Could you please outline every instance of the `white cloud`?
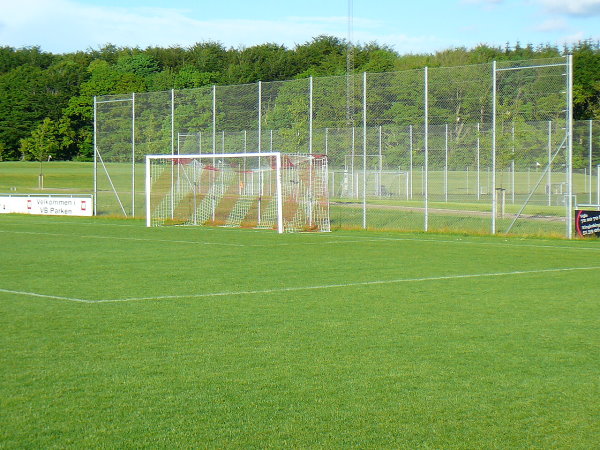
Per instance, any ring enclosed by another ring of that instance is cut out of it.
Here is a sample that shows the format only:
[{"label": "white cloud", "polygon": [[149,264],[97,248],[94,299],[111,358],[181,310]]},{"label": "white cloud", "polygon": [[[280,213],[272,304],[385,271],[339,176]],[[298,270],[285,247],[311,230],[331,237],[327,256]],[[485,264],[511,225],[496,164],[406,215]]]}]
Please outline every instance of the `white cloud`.
[{"label": "white cloud", "polygon": [[[347,37],[347,17],[292,17],[276,20],[219,19],[203,18],[194,19],[186,16],[187,11],[170,8],[105,7],[85,5],[72,0],[22,0],[17,2],[2,4],[2,15],[0,19],[0,40],[3,44],[18,47],[37,45],[48,51],[65,52],[94,48],[110,43],[120,46],[141,47],[154,46],[186,46],[205,41],[218,41],[227,46],[249,46],[267,42],[276,42],[290,46],[305,42],[318,35],[327,34]],[[355,27],[374,27],[376,23],[358,18],[354,20]]]},{"label": "white cloud", "polygon": [[564,37],[563,36],[562,43],[568,44],[572,44],[583,41],[586,37],[582,32],[578,32]]},{"label": "white cloud", "polygon": [[554,13],[573,16],[581,16],[583,17],[600,15],[600,0],[537,0],[537,3],[541,4],[547,11]]},{"label": "white cloud", "polygon": [[[218,41],[229,47],[249,46],[270,42],[281,44],[291,47],[306,42],[319,35],[330,35],[347,38],[347,16],[320,17],[299,17],[295,16],[271,20],[227,19],[214,19],[207,17],[190,18],[189,11],[172,8],[107,7],[86,5],[75,0],[21,0],[17,2],[3,4],[0,22],[0,43],[14,47],[39,46],[45,51],[68,52],[97,48],[109,43],[119,46],[137,47],[160,46],[190,46],[197,42]],[[438,50],[453,44],[430,35],[410,36],[385,29],[384,22],[357,17],[353,19],[354,29],[354,41],[362,43],[374,41],[389,45],[400,52],[426,52]]]},{"label": "white cloud", "polygon": [[563,31],[567,29],[567,24],[565,20],[561,18],[552,18],[548,19],[534,27],[534,31],[545,32],[552,32]]}]

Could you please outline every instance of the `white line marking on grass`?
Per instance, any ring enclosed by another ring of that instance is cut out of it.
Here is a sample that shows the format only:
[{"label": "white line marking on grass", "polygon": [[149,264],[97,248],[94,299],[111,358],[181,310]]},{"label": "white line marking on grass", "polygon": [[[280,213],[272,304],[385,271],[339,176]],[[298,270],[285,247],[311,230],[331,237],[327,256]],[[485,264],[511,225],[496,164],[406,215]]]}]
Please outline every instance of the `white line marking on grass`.
[{"label": "white line marking on grass", "polygon": [[34,297],[46,298],[50,299],[65,300],[74,302],[89,303],[95,303],[95,300],[90,300],[68,297],[58,296],[41,294],[37,293],[2,289],[0,287],[0,292],[18,295]]},{"label": "white line marking on grass", "polygon": [[32,292],[20,291],[4,289],[0,288],[0,292],[5,293],[25,296],[69,301],[73,302],[89,304],[155,300],[164,300],[186,298],[198,298],[243,295],[268,294],[307,290],[313,290],[343,288],[353,287],[416,282],[437,281],[471,278],[493,277],[519,275],[565,272],[588,270],[600,270],[600,266],[594,266],[592,267],[560,268],[519,271],[473,274],[464,274],[440,276],[413,278],[407,278],[391,280],[378,280],[359,282],[308,286],[288,287],[259,290],[230,291],[196,294],[187,294],[163,296],[145,297],[134,297],[118,299],[105,299],[95,300],[43,294]]},{"label": "white line marking on grass", "polygon": [[[140,228],[142,226],[138,223],[108,223],[101,221],[93,222],[54,220],[51,219],[46,221],[32,220],[28,219],[26,223],[28,225],[30,224],[43,225],[45,226],[58,224],[63,225],[79,225],[102,226],[127,227],[136,227]],[[23,221],[13,221],[12,225],[23,225]],[[31,215],[27,214],[20,214],[16,217],[31,217]],[[2,219],[10,219],[10,215],[8,213],[6,217],[2,217]],[[53,217],[51,216],[45,216],[48,217]],[[7,221],[2,223],[9,222]]]},{"label": "white line marking on grass", "polygon": [[476,241],[466,240],[462,238],[452,239],[418,238],[398,237],[366,237],[342,235],[338,238],[343,238],[354,239],[343,241],[344,242],[372,242],[399,241],[437,243],[448,243],[472,245],[494,246],[509,247],[525,247],[570,250],[585,250],[600,251],[600,246],[596,247],[571,246],[540,244],[514,243],[519,237],[514,237],[508,238],[510,241],[499,242],[481,241]]},{"label": "white line marking on grass", "polygon": [[208,245],[241,247],[245,247],[248,245],[222,242],[189,241],[185,240],[156,239],[148,238],[123,237],[113,236],[87,235],[71,234],[61,233],[39,232],[16,231],[0,230],[0,233],[8,233],[34,235],[42,235],[64,237],[94,238],[97,239],[120,240],[133,241],[158,242],[181,243],[189,244]]},{"label": "white line marking on grass", "polygon": [[330,238],[330,240],[313,242],[302,241],[292,242],[273,242],[266,244],[243,244],[223,242],[214,242],[186,240],[143,238],[111,236],[93,235],[85,235],[61,233],[21,231],[0,230],[0,233],[7,233],[35,235],[42,235],[64,237],[71,237],[132,241],[154,242],[208,245],[230,247],[265,247],[318,245],[329,244],[339,245],[361,243],[398,242],[410,242],[431,243],[435,244],[444,243],[501,247],[512,248],[522,247],[578,251],[589,251],[600,252],[600,247],[567,246],[559,245],[530,244],[506,242],[484,242],[459,239],[452,240],[448,239],[375,237],[339,236],[340,240],[331,240],[330,236],[321,236],[324,238]]},{"label": "white line marking on grass", "polygon": [[407,278],[391,280],[381,280],[347,283],[308,286],[288,287],[259,290],[230,291],[196,294],[174,295],[162,296],[96,300],[90,302],[97,303],[120,302],[175,299],[186,298],[197,298],[227,296],[281,293],[294,291],[328,289],[391,284],[395,284],[415,282],[450,280],[469,278],[491,277],[534,274],[576,271],[587,270],[599,270],[600,266],[592,267],[560,268],[522,271],[500,272],[495,273],[467,274],[414,278]]}]

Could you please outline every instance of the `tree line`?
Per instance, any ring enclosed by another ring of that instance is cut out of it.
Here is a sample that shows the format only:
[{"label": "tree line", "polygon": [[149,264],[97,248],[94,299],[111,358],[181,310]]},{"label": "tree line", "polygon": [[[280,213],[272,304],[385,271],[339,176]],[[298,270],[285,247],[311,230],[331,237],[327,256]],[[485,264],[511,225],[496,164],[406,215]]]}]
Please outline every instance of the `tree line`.
[{"label": "tree line", "polygon": [[[150,47],[143,49],[107,45],[101,48],[64,54],[45,53],[38,47],[18,48],[0,47],[0,160],[41,160],[51,158],[61,160],[90,160],[93,156],[93,97],[98,95],[136,93],[178,89],[286,80],[346,74],[348,45],[344,39],[330,36],[319,36],[306,43],[290,48],[278,44],[270,43],[244,48],[227,48],[216,42],[202,42],[189,47]],[[500,61],[555,57],[570,53],[574,56],[574,119],[600,119],[600,42],[582,41],[569,47],[521,45],[498,47],[480,45],[472,49],[456,48],[429,54],[399,54],[387,46],[374,43],[353,46],[354,71],[374,73],[399,71],[426,67],[449,67]]]}]

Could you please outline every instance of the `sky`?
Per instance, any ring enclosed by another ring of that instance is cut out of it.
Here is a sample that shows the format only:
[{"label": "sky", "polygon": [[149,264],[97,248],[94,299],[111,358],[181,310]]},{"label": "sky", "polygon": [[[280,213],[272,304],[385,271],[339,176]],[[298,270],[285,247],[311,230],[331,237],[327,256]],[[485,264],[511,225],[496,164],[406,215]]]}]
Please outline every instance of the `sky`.
[{"label": "sky", "polygon": [[[506,43],[563,45],[586,39],[600,40],[600,0],[269,0],[0,0],[0,45],[18,48],[36,46],[53,53],[66,53],[100,48],[108,44],[125,47],[174,46],[188,47],[197,42],[217,41],[226,47],[241,48],[266,43],[277,43],[292,48],[320,35],[331,35],[362,44],[373,42],[388,46],[401,54],[432,52],[459,47],[471,48],[481,44],[504,47]],[[349,15],[352,25],[349,33]]]}]

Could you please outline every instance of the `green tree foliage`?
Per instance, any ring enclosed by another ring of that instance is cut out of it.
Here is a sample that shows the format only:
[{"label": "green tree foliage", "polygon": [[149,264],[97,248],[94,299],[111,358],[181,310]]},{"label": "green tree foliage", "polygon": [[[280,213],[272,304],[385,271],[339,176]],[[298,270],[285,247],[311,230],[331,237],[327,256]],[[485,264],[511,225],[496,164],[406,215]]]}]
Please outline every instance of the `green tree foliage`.
[{"label": "green tree foliage", "polygon": [[[251,83],[263,80],[265,87],[263,103],[265,121],[274,124],[293,122],[289,138],[296,146],[305,139],[306,117],[294,119],[293,112],[302,110],[291,99],[295,86],[286,87],[280,99],[276,99],[277,84],[267,87],[268,82],[312,77],[333,76],[330,87],[314,82],[315,126],[338,127],[360,120],[359,108],[351,101],[352,117],[348,117],[345,88],[347,41],[333,36],[319,36],[289,49],[273,42],[245,48],[226,48],[218,42],[206,41],[187,47],[124,48],[109,44],[100,48],[60,55],[44,52],[38,47],[16,48],[0,46],[0,159],[22,158],[21,140],[31,138],[48,118],[56,128],[59,148],[54,156],[61,159],[89,159],[92,155],[93,98],[100,95],[141,93]],[[399,74],[395,72],[414,69],[462,66],[499,61],[554,57],[570,52],[574,54],[574,119],[600,119],[600,42],[582,41],[568,48],[546,45],[507,45],[503,48],[482,44],[472,49],[458,47],[431,54],[400,55],[389,47],[372,42],[354,46],[355,73],[393,72],[381,78],[387,83],[402,82],[384,98],[378,98],[375,91],[371,100],[380,110],[368,112],[379,114],[382,125],[409,126],[412,119],[418,124],[420,104],[413,94],[420,84],[417,74],[414,81],[411,72]],[[462,125],[468,121],[481,120],[491,112],[480,108],[482,96],[489,95],[483,84],[481,94],[466,93],[459,83],[447,83],[431,93],[432,104],[430,113],[438,123],[451,122],[453,139],[464,141],[471,133]],[[220,114],[217,120],[224,124],[238,123],[243,128],[255,119],[246,115],[244,104],[255,100],[255,88],[224,88],[233,93],[227,104],[229,110],[227,116]],[[198,116],[193,122],[200,130],[211,126],[210,107],[204,94],[194,100],[193,95],[175,107],[186,117]],[[526,91],[518,92],[512,105],[499,105],[499,112],[514,121],[515,104],[521,112],[530,107]],[[163,136],[161,121],[162,111],[148,111],[143,119],[155,122],[156,148],[160,148],[170,136]],[[536,109],[527,112],[544,120],[543,110],[551,108],[556,99],[548,98],[536,103]],[[339,91],[336,106],[326,105],[319,98]],[[356,84],[360,93],[360,77],[356,76]],[[474,74],[464,73],[472,81]]]},{"label": "green tree foliage", "polygon": [[57,125],[50,119],[46,117],[41,124],[32,131],[31,136],[20,141],[20,150],[25,160],[35,160],[41,162],[46,161],[51,158],[55,159],[61,147],[61,144]]},{"label": "green tree foliage", "polygon": [[589,40],[576,45],[573,52],[574,56],[574,113],[577,118],[582,119],[596,119],[600,118],[600,49],[598,44],[592,44]]},{"label": "green tree foliage", "polygon": [[254,82],[259,80],[263,81],[282,80],[291,78],[296,74],[295,70],[295,64],[293,52],[280,45],[274,44],[265,44],[243,49],[235,53],[232,59],[232,63],[228,66],[227,75],[227,79],[230,84],[240,84]]}]

